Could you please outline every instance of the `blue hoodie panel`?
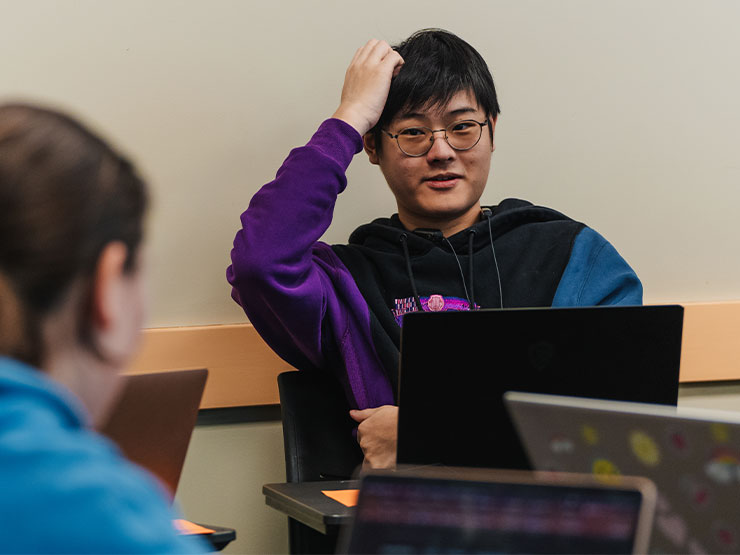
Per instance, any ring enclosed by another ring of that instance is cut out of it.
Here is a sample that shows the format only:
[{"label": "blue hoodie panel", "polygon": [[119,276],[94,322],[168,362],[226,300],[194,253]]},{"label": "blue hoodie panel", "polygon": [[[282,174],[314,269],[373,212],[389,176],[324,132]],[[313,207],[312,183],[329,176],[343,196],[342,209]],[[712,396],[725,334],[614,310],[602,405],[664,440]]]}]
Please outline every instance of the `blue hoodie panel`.
[{"label": "blue hoodie panel", "polygon": [[572,249],[570,258],[561,278],[552,303],[553,307],[591,306],[602,305],[641,305],[643,292],[641,282],[633,270],[608,241],[593,229],[585,227],[577,236]]}]

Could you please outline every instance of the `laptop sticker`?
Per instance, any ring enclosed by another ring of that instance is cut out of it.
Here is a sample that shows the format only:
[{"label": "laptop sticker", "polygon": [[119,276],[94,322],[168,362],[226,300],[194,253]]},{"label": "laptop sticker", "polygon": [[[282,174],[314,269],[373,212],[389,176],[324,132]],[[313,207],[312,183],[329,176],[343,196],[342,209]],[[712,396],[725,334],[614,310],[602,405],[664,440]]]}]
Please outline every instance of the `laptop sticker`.
[{"label": "laptop sticker", "polygon": [[728,427],[724,424],[720,423],[712,423],[710,426],[711,433],[714,440],[718,443],[727,443],[729,440],[729,431]]},{"label": "laptop sticker", "polygon": [[706,475],[714,482],[722,485],[726,485],[740,479],[740,459],[735,452],[727,448],[720,447],[713,450],[710,460],[706,464],[704,468]]},{"label": "laptop sticker", "polygon": [[709,506],[712,499],[709,486],[701,482],[691,475],[685,475],[681,478],[680,483],[681,489],[689,499],[691,504],[694,509],[699,510],[705,509]]},{"label": "laptop sticker", "polygon": [[587,424],[584,424],[581,428],[581,435],[583,439],[587,444],[592,446],[598,444],[599,440],[599,436],[598,432],[594,427]]},{"label": "laptop sticker", "polygon": [[573,452],[575,447],[573,442],[569,437],[558,435],[553,437],[550,441],[550,448],[553,453],[558,454],[568,454]]},{"label": "laptop sticker", "polygon": [[657,466],[660,462],[661,457],[659,448],[655,441],[646,433],[639,430],[631,432],[629,436],[629,442],[633,453],[638,460],[647,466]]},{"label": "laptop sticker", "polygon": [[713,526],[713,532],[718,544],[724,549],[734,549],[737,545],[737,538],[731,528],[726,522],[718,521]]},{"label": "laptop sticker", "polygon": [[672,449],[674,454],[685,456],[690,453],[688,439],[684,433],[675,429],[669,429],[668,434],[668,444]]},{"label": "laptop sticker", "polygon": [[603,458],[598,458],[593,462],[592,469],[592,473],[598,475],[617,475],[621,474],[618,468],[615,464],[608,460]]}]

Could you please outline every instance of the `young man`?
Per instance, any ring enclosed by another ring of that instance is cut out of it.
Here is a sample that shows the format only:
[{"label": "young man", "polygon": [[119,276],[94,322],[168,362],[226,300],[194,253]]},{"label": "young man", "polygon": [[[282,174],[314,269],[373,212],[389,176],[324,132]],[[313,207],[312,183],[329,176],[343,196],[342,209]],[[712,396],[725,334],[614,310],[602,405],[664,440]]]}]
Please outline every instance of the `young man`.
[{"label": "young man", "polygon": [[[319,368],[334,372],[343,385],[358,427],[358,439],[370,466],[389,466],[395,464],[397,374],[402,314],[419,310],[469,310],[481,307],[564,306],[611,304],[641,304],[642,287],[634,272],[605,239],[589,228],[553,210],[510,198],[484,209],[479,202],[488,179],[499,107],[491,74],[481,56],[462,39],[439,29],[417,32],[396,48],[372,39],[356,53],[346,73],[340,106],[304,147],[293,149],[274,179],[253,196],[236,237],[227,276],[233,287],[232,295],[268,344],[284,359],[298,368]],[[317,241],[330,224],[337,195],[346,187],[345,169],[363,146],[371,162],[379,166],[397,202],[398,213],[357,228],[347,244],[330,246]]]}]

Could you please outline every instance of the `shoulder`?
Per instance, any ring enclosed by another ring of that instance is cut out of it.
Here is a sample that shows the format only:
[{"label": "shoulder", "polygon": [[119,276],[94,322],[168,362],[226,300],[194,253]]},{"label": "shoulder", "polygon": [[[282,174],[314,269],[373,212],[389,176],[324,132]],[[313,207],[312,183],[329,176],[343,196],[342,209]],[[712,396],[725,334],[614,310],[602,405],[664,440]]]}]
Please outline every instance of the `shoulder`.
[{"label": "shoulder", "polygon": [[596,231],[588,227],[583,227],[576,237],[567,266],[564,272],[553,302],[553,306],[582,306],[619,304],[624,305],[642,305],[642,285],[636,273],[611,243]]},{"label": "shoulder", "polygon": [[201,546],[177,535],[172,526],[172,516],[162,488],[151,476],[122,458],[115,446],[97,434],[85,428],[64,425],[41,408],[26,407],[25,418],[16,418],[15,429],[5,433],[0,448],[0,482],[3,495],[0,499],[0,534],[4,539],[4,548],[13,551],[46,551],[54,549],[72,552],[148,552],[198,551]]},{"label": "shoulder", "polygon": [[[550,236],[554,231],[567,233],[572,236],[583,228],[584,224],[573,219],[561,212],[545,206],[537,205],[525,200],[513,198],[503,199],[498,205],[487,207],[491,214],[490,221],[494,237],[503,235],[512,232],[542,234],[546,237]],[[559,236],[558,241],[563,240]]]}]

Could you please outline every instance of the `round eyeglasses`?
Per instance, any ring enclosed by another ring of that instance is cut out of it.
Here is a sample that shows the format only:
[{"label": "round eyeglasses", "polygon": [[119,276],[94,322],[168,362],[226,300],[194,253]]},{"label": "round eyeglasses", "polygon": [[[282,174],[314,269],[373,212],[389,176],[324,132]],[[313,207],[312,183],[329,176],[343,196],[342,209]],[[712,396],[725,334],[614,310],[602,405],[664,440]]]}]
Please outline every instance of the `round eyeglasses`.
[{"label": "round eyeglasses", "polygon": [[408,156],[415,157],[423,156],[432,148],[435,138],[434,134],[438,132],[444,132],[444,137],[451,148],[460,151],[470,150],[477,145],[482,135],[482,130],[484,126],[488,125],[489,121],[479,122],[475,120],[462,120],[453,123],[445,128],[434,130],[424,126],[410,127],[403,129],[395,135],[386,130],[382,130],[391,138],[395,139],[401,151]]}]

